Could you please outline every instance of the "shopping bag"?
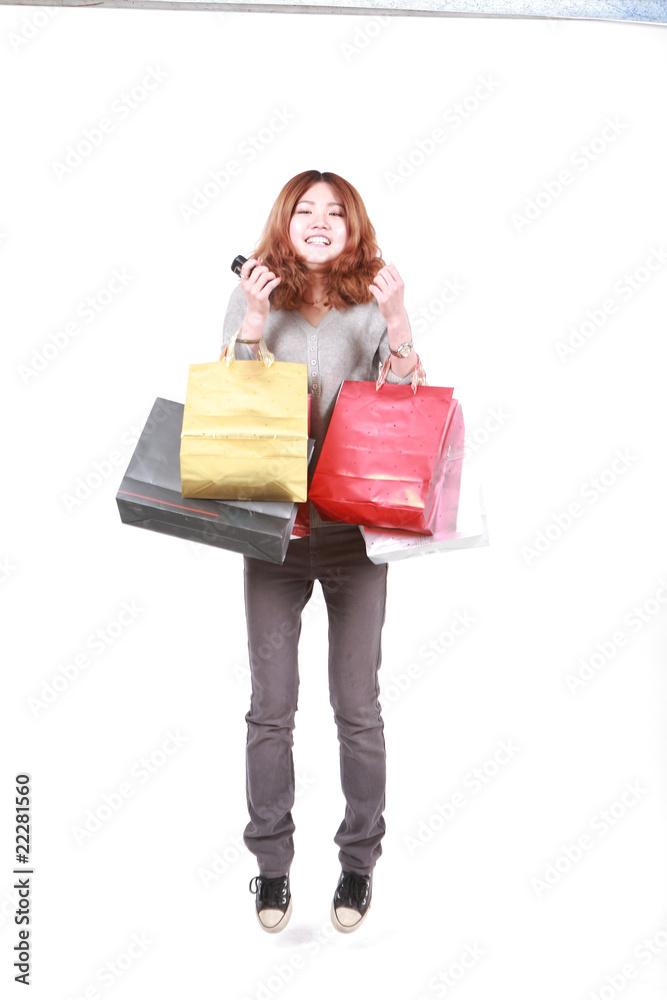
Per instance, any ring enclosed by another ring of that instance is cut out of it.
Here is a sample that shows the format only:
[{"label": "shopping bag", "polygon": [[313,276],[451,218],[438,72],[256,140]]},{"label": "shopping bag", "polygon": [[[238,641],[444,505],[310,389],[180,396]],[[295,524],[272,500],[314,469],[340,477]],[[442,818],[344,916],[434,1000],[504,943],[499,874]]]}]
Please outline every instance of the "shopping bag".
[{"label": "shopping bag", "polygon": [[[283,563],[297,511],[297,504],[289,501],[224,501],[182,497],[179,458],[184,404],[157,397],[152,408],[116,496],[120,517],[124,523],[237,552],[273,563]],[[309,441],[310,454],[315,442]]]},{"label": "shopping bag", "polygon": [[444,473],[438,488],[432,525],[432,535],[395,529],[360,527],[365,540],[367,554],[371,561],[377,564],[404,559],[412,556],[489,545],[489,539],[487,522],[481,485],[470,475],[466,457],[464,421],[460,402],[454,412]]},{"label": "shopping bag", "polygon": [[292,538],[305,537],[310,534],[310,515],[309,502],[297,504],[297,513],[291,536]]},{"label": "shopping bag", "polygon": [[411,385],[384,383],[378,391],[374,382],[343,381],[309,491],[309,498],[324,519],[377,527],[392,527],[429,533],[438,482],[441,478],[446,458],[446,446],[455,404],[452,388],[420,385],[414,390]]},{"label": "shopping bag", "polygon": [[190,365],[183,421],[180,452],[182,497],[306,502],[307,490],[308,391],[306,365],[275,361],[269,351],[261,351],[263,360],[239,361],[234,356],[235,335],[220,361]]}]

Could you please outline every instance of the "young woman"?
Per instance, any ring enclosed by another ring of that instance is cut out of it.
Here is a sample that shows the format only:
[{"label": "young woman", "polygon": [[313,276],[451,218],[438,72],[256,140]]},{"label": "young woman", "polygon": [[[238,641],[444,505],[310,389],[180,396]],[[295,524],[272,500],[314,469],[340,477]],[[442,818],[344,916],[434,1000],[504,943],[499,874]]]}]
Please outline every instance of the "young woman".
[{"label": "young woman", "polygon": [[[310,503],[310,534],[290,541],[284,564],[277,565],[244,557],[245,601],[252,686],[251,706],[247,716],[247,798],[250,820],[244,832],[244,843],[257,858],[260,874],[251,880],[260,926],[271,933],[284,929],[292,911],[289,872],[294,853],[292,809],[295,793],[292,747],[299,681],[297,655],[302,612],[318,579],[321,583],[329,618],[329,687],[340,747],[341,784],[346,803],[345,816],[335,836],[342,870],[332,903],[331,918],[339,932],[355,931],[365,918],[371,901],[372,875],[385,830],[385,747],[378,686],[381,632],[385,617],[387,566],[370,563],[359,526],[323,521]],[[240,285],[232,294],[224,322],[224,344],[238,331],[237,357],[250,359],[257,354],[260,336],[279,361],[307,363],[311,405],[310,432],[316,443],[309,469],[312,478],[342,380],[375,380],[383,363],[390,357],[389,382],[410,383],[417,361],[403,299],[403,283],[394,265],[384,265],[364,204],[353,186],[337,174],[306,171],[289,180],[278,196],[253,254],[242,266]]]}]

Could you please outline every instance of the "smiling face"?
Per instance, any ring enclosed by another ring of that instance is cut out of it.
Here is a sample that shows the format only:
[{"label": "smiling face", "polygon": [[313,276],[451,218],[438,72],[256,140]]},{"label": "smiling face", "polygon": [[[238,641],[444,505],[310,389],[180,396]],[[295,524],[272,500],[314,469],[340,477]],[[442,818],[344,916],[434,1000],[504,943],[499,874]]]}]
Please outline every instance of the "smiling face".
[{"label": "smiling face", "polygon": [[289,233],[290,239],[297,253],[305,259],[308,268],[313,271],[326,270],[327,266],[340,255],[345,248],[348,234],[344,208],[339,195],[333,187],[322,181],[314,184],[307,190],[296,205],[290,222]]}]

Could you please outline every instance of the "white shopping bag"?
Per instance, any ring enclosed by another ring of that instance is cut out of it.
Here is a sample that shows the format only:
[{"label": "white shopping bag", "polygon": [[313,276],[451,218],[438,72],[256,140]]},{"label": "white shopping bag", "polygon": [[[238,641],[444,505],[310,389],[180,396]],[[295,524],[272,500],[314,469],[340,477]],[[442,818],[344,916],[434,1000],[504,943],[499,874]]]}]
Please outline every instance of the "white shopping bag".
[{"label": "white shopping bag", "polygon": [[488,528],[481,483],[469,476],[465,456],[465,429],[460,402],[454,414],[450,446],[442,487],[437,502],[437,507],[433,523],[433,534],[427,535],[409,531],[383,528],[361,527],[368,557],[377,564],[404,559],[412,556],[459,549],[485,546],[489,544]]}]

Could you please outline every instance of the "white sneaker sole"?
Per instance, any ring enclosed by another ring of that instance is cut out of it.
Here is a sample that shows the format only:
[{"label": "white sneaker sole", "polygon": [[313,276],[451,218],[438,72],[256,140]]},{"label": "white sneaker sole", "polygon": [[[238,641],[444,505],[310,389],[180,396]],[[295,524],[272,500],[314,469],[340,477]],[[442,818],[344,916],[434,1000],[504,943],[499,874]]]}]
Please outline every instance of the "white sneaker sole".
[{"label": "white sneaker sole", "polygon": [[260,925],[263,930],[269,933],[280,933],[287,925],[291,916],[292,910],[292,899],[290,895],[290,898],[286,912],[279,922],[273,926],[268,926],[264,924],[260,918],[261,914],[257,911],[257,918]]},{"label": "white sneaker sole", "polygon": [[331,912],[331,918],[334,928],[343,933],[350,933],[355,931],[362,925],[370,910],[371,903],[362,917],[355,923],[351,925],[348,925],[341,923],[336,914],[336,909],[334,904],[332,901]]}]

